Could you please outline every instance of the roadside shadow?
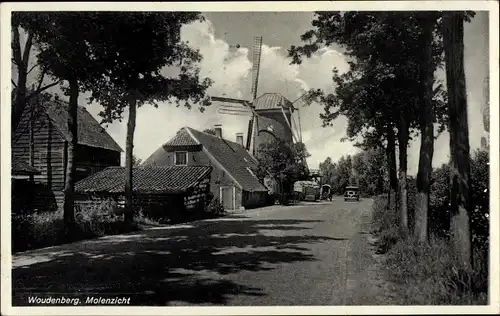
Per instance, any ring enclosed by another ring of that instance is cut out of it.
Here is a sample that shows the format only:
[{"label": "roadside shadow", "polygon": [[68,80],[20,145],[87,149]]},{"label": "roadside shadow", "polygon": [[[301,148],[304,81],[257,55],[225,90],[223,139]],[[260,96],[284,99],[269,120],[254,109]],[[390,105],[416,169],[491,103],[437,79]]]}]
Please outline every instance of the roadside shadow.
[{"label": "roadside shadow", "polygon": [[[309,220],[262,220],[234,219],[215,223],[206,221],[185,225],[179,228],[165,227],[119,236],[110,236],[94,240],[65,245],[61,247],[22,254],[20,260],[12,270],[13,306],[29,305],[24,296],[29,292],[100,295],[126,293],[131,297],[131,305],[168,305],[174,302],[178,304],[209,304],[224,305],[233,295],[266,296],[262,289],[243,286],[223,277],[245,271],[260,271],[271,270],[280,264],[317,260],[307,247],[314,244],[345,239],[313,235],[308,235],[306,230],[319,221]],[[303,231],[299,235],[293,231]]]}]

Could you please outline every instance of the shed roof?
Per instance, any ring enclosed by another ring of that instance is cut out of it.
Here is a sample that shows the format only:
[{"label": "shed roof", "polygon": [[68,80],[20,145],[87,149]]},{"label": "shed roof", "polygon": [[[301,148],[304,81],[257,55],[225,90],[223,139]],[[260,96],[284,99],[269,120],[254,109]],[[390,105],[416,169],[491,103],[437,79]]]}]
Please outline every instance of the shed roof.
[{"label": "shed roof", "polygon": [[12,175],[24,176],[27,175],[37,175],[41,173],[40,171],[33,167],[32,167],[28,164],[27,163],[14,158],[12,161],[11,170]]},{"label": "shed roof", "polygon": [[[122,152],[123,150],[99,123],[84,107],[78,106],[77,118],[78,130],[78,144]],[[71,139],[67,124],[68,114],[68,103],[58,100],[54,100],[46,103],[46,111],[49,117],[55,126],[67,141]]]},{"label": "shed roof", "polygon": [[[172,194],[185,192],[196,185],[200,181],[209,176],[212,169],[210,166],[174,166],[152,167],[143,167],[133,168],[133,190],[137,193],[167,193]],[[125,183],[125,167],[108,167],[102,171],[80,181],[75,184],[75,191],[78,193],[124,193]]]}]

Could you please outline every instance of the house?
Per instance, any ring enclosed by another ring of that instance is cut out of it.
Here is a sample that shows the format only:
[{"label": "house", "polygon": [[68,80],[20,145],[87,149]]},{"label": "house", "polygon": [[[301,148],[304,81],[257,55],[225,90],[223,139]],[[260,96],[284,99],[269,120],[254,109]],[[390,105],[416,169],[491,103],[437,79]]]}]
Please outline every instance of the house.
[{"label": "house", "polygon": [[[142,167],[133,168],[132,174],[133,200],[134,208],[142,210],[144,214],[151,218],[162,219],[169,219],[173,221],[194,217],[204,211],[208,202],[208,195],[210,188],[210,176],[213,168],[209,166],[180,166]],[[75,184],[76,204],[81,207],[85,205],[99,204],[108,199],[112,199],[120,204],[124,204],[125,172],[125,167],[109,167],[80,181]]]},{"label": "house", "polygon": [[[68,143],[71,139],[67,125],[67,103],[57,100],[53,100],[39,105],[32,115],[30,107],[26,107],[21,120],[12,137],[12,159],[17,165],[22,164],[34,167],[39,173],[33,176],[35,182],[43,184],[46,190],[35,198],[33,208],[45,207],[55,199],[55,205],[62,206],[63,198],[63,191],[66,178],[66,168],[68,157]],[[85,178],[110,166],[119,166],[122,149],[84,107],[78,107],[77,117],[78,135],[78,145],[75,149],[75,162],[76,170],[75,181]],[[30,144],[30,135],[33,131],[33,143]]]},{"label": "house", "polygon": [[223,138],[221,126],[215,126],[215,135],[187,127],[180,129],[175,136],[157,150],[143,162],[142,166],[188,166],[203,165],[213,167],[210,185],[211,191],[215,197],[219,197],[226,209],[250,208],[264,206],[268,201],[268,188],[262,184],[254,173],[258,164],[257,160],[244,148],[242,134],[236,134],[237,143]]}]

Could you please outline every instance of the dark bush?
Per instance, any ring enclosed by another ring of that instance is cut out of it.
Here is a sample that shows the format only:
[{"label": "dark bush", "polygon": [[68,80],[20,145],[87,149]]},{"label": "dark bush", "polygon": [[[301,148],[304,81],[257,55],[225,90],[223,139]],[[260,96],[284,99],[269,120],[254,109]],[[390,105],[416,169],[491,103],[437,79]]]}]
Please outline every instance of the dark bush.
[{"label": "dark bush", "polygon": [[226,213],[225,209],[223,205],[220,201],[218,197],[214,197],[209,203],[206,209],[206,214],[210,217],[220,217],[225,215]]}]

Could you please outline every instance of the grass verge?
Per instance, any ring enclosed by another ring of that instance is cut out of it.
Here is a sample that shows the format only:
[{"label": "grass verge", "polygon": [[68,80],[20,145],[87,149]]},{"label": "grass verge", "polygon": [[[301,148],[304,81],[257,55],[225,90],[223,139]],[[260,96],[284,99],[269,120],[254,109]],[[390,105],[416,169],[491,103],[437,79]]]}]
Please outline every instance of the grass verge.
[{"label": "grass verge", "polygon": [[427,243],[420,243],[411,236],[402,236],[397,228],[397,216],[393,210],[386,209],[386,198],[377,196],[373,205],[373,216],[372,231],[378,238],[377,245],[379,253],[384,253],[387,279],[396,286],[399,304],[405,305],[487,305],[488,272],[487,265],[488,261],[487,253],[476,251],[474,255],[474,269],[464,270],[459,263],[446,239],[432,236]]}]

